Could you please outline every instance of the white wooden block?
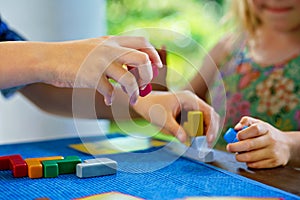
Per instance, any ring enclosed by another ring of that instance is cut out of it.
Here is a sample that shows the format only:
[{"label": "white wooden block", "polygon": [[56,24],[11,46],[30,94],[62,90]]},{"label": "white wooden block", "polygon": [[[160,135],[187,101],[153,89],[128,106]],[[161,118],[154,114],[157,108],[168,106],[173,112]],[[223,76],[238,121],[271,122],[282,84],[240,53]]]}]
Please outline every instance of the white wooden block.
[{"label": "white wooden block", "polygon": [[205,136],[200,136],[202,137],[196,137],[194,141],[193,142],[191,147],[187,147],[187,146],[181,143],[177,142],[172,142],[166,145],[167,149],[171,152],[179,156],[181,156],[194,160],[204,162],[210,162],[214,161],[214,150],[210,148],[207,147],[206,138]]},{"label": "white wooden block", "polygon": [[117,162],[113,160],[106,158],[99,158],[95,159],[90,159],[86,160],[82,163],[77,164],[76,169],[76,175],[80,178],[85,178],[98,176],[111,175],[116,173],[117,171]]}]

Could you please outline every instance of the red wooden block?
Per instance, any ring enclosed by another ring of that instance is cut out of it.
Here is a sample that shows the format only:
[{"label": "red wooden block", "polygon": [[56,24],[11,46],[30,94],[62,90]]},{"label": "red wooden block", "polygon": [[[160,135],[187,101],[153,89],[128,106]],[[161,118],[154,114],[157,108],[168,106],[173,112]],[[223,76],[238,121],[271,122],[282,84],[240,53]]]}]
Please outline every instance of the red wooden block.
[{"label": "red wooden block", "polygon": [[15,177],[22,177],[27,176],[28,172],[28,168],[26,163],[24,159],[19,155],[18,154],[16,155],[4,156],[0,157],[0,170],[8,170],[8,169],[12,170],[14,178]]},{"label": "red wooden block", "polygon": [[[139,89],[140,96],[143,97],[148,95],[152,90],[152,85],[149,83],[143,90]],[[159,73],[158,67],[156,65],[152,64],[153,78],[157,77]],[[134,71],[134,68],[130,66],[127,66],[128,70],[131,71],[133,72],[131,73],[136,73],[136,71]]]},{"label": "red wooden block", "polygon": [[0,170],[5,170],[9,169],[9,156],[1,156],[0,159]]},{"label": "red wooden block", "polygon": [[27,176],[28,172],[28,169],[27,164],[23,158],[19,155],[11,155],[10,158],[10,163],[11,169],[13,172],[13,176],[16,177],[23,177]]},{"label": "red wooden block", "polygon": [[141,90],[139,92],[141,97],[144,97],[149,94],[152,90],[152,85],[150,84],[148,84],[144,90],[139,89]]}]

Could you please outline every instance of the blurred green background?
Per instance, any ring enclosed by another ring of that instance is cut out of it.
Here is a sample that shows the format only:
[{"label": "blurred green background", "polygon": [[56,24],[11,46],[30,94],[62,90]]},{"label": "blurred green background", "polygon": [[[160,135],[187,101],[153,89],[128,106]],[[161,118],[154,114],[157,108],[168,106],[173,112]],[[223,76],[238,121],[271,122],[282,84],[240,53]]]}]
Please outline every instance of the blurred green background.
[{"label": "blurred green background", "polygon": [[[223,0],[107,0],[107,20],[108,34],[113,35],[140,35],[146,37],[157,49],[164,45],[166,46],[168,54],[167,61],[168,70],[167,77],[167,82],[169,89],[178,90],[184,87],[195,74],[201,65],[203,58],[207,52],[224,34],[226,30],[223,25],[223,18],[226,13],[227,3]],[[163,134],[160,134],[158,129],[143,120],[137,120],[133,123],[123,122],[116,122],[112,124],[110,132],[123,132],[132,134],[136,133],[149,135],[159,139],[172,139],[171,137],[167,137]]]},{"label": "blurred green background", "polygon": [[225,12],[225,2],[222,0],[107,0],[107,20],[108,34],[115,35],[141,35],[147,37],[150,41],[157,48],[165,45],[168,51],[168,69],[167,82],[169,87],[176,90],[186,85],[188,81],[193,77],[196,71],[200,66],[204,55],[220,38],[224,32],[221,25],[221,20]]}]

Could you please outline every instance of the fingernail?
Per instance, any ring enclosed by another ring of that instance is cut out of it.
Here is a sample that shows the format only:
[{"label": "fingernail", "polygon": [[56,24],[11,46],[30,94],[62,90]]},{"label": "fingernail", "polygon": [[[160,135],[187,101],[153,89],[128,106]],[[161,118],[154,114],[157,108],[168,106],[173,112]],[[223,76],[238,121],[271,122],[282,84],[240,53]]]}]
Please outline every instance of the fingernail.
[{"label": "fingernail", "polygon": [[122,84],[121,86],[122,90],[126,93],[127,93],[126,89]]},{"label": "fingernail", "polygon": [[226,145],[226,149],[229,153],[230,152],[229,147],[229,145]]},{"label": "fingernail", "polygon": [[180,130],[179,129],[177,136],[177,137],[183,144],[186,140],[186,136],[185,133]]},{"label": "fingernail", "polygon": [[[157,77],[159,73],[157,65],[152,65],[153,77],[153,78]],[[160,68],[162,68],[161,66]]]},{"label": "fingernail", "polygon": [[243,124],[239,123],[233,128],[236,130],[240,130],[242,127],[242,125]]},{"label": "fingernail", "polygon": [[209,139],[207,141],[210,145],[212,143],[214,139],[214,135],[210,134],[207,139]]},{"label": "fingernail", "polygon": [[111,97],[106,97],[105,96],[104,101],[107,106],[111,106],[112,105],[112,101]]},{"label": "fingernail", "polygon": [[147,83],[146,85],[141,86],[140,90],[145,90],[146,86],[147,88]]},{"label": "fingernail", "polygon": [[136,104],[137,100],[137,98],[138,98],[136,94],[133,94],[130,98],[130,104],[132,105]]},{"label": "fingernail", "polygon": [[158,62],[154,64],[159,68],[162,68],[163,66],[162,62]]}]

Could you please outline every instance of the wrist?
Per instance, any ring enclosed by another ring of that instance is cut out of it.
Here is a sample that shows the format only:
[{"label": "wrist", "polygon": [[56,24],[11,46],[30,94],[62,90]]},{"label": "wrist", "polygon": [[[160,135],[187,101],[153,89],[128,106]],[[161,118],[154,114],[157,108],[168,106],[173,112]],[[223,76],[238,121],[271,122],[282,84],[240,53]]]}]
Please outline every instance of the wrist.
[{"label": "wrist", "polygon": [[300,148],[300,132],[285,132],[288,138],[288,144],[290,152],[289,164],[288,162],[288,164],[293,166],[300,167],[300,154],[299,156]]}]

